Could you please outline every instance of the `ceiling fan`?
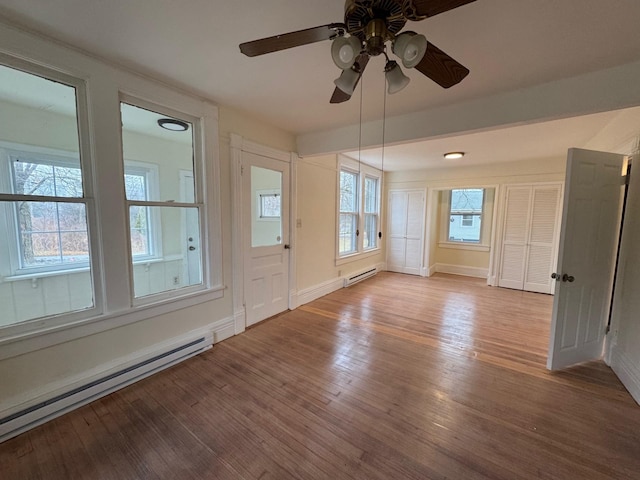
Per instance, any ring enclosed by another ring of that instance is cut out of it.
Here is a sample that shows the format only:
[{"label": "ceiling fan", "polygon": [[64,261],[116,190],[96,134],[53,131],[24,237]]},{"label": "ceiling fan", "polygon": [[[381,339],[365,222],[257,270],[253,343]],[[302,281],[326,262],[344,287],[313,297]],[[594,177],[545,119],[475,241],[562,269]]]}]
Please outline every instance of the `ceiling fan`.
[{"label": "ceiling fan", "polygon": [[331,51],[334,62],[343,72],[335,82],[336,87],[330,103],[340,103],[350,99],[362,75],[371,56],[384,54],[387,59],[385,70],[389,93],[397,93],[409,83],[409,78],[404,75],[396,61],[389,59],[386,50],[386,43],[391,42],[391,51],[399,57],[406,68],[414,68],[444,88],[448,88],[459,83],[469,74],[469,70],[444,52],[426,40],[424,36],[411,31],[401,32],[407,21],[419,21],[473,2],[474,0],[346,0],[344,23],[335,23],[274,36],[240,44],[241,53],[252,57],[325,40],[333,40]]}]

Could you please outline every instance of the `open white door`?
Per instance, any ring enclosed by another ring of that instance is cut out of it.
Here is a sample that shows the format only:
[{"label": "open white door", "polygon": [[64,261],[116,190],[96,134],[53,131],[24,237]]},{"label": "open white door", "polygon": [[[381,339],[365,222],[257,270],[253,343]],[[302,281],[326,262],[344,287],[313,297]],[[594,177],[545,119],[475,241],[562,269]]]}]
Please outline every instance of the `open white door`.
[{"label": "open white door", "polygon": [[289,163],[243,151],[242,164],[243,199],[244,253],[244,293],[247,327],[288,309],[289,276]]},{"label": "open white door", "polygon": [[603,352],[604,339],[612,284],[613,267],[619,230],[622,185],[621,178],[624,155],[576,149],[569,149],[559,254],[553,311],[549,353],[547,367],[552,370],[561,369],[582,362],[600,358]]}]

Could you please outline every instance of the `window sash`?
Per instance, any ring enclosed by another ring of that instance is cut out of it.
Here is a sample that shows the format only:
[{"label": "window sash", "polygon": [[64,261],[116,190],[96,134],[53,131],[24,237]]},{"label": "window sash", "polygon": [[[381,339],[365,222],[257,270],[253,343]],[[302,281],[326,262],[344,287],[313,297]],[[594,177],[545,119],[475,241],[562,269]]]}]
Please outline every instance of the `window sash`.
[{"label": "window sash", "polygon": [[[449,197],[448,216],[450,220],[447,224],[447,241],[457,243],[474,244],[478,244],[482,243],[482,227],[486,196],[485,189],[475,188],[473,189],[452,189],[449,193]],[[473,205],[457,205],[455,209],[453,204],[455,192],[467,190],[476,192],[481,191],[481,209],[473,208]],[[459,227],[465,230],[464,237],[456,239],[451,227],[456,223],[455,218],[459,218]],[[472,237],[465,238],[473,233],[472,230],[477,230],[477,234]]]}]

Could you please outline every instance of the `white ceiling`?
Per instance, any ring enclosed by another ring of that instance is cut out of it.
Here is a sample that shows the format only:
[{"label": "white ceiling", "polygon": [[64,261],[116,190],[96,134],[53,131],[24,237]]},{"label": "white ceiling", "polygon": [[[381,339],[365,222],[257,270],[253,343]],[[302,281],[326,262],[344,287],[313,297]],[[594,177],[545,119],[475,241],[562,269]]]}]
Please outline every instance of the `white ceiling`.
[{"label": "white ceiling", "polygon": [[[358,94],[349,103],[329,105],[334,80],[340,73],[331,61],[328,41],[254,58],[243,57],[238,48],[240,42],[343,20],[344,0],[303,1],[297,0],[237,0],[232,2],[209,0],[55,0],[0,0],[0,15],[107,59],[122,64],[223,104],[243,110],[297,135],[358,123],[360,113]],[[469,101],[640,60],[640,37],[637,33],[640,5],[639,0],[478,0],[473,3],[407,27],[426,35],[429,40],[469,68],[472,72],[462,83],[446,91],[415,71],[407,72],[412,81],[405,90],[387,99],[387,116],[396,116]],[[371,62],[363,79],[363,121],[382,118],[384,81],[382,57]],[[432,143],[434,159],[444,150],[456,149],[452,144]],[[484,141],[489,144],[509,137],[503,136]],[[549,128],[546,133],[550,139],[558,129]],[[590,120],[585,120],[587,128],[594,126]],[[470,141],[468,134],[460,141]]]}]

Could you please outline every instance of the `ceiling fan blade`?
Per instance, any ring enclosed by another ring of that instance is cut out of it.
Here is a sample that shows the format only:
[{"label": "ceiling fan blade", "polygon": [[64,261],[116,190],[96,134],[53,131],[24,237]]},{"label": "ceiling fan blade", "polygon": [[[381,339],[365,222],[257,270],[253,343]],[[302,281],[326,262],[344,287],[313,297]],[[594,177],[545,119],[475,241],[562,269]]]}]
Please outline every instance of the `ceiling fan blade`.
[{"label": "ceiling fan blade", "polygon": [[[361,77],[369,61],[369,55],[364,53],[360,54],[356,60],[354,65],[357,64],[357,68],[360,70],[358,78],[354,87],[358,84]],[[331,104],[342,103],[348,101],[352,96],[344,92],[339,88],[336,87],[330,101]]]},{"label": "ceiling fan blade", "polygon": [[240,44],[240,49],[242,53],[250,57],[253,57],[299,46],[332,39],[339,35],[343,35],[346,30],[346,25],[339,23],[334,23],[328,25],[320,26],[261,39]]},{"label": "ceiling fan blade", "polygon": [[413,0],[413,6],[417,14],[424,17],[431,17],[459,7],[471,3],[476,0]]},{"label": "ceiling fan blade", "polygon": [[427,46],[426,52],[422,60],[415,68],[416,69],[444,88],[449,88],[459,83],[469,74],[469,70],[444,52],[429,42]]}]

